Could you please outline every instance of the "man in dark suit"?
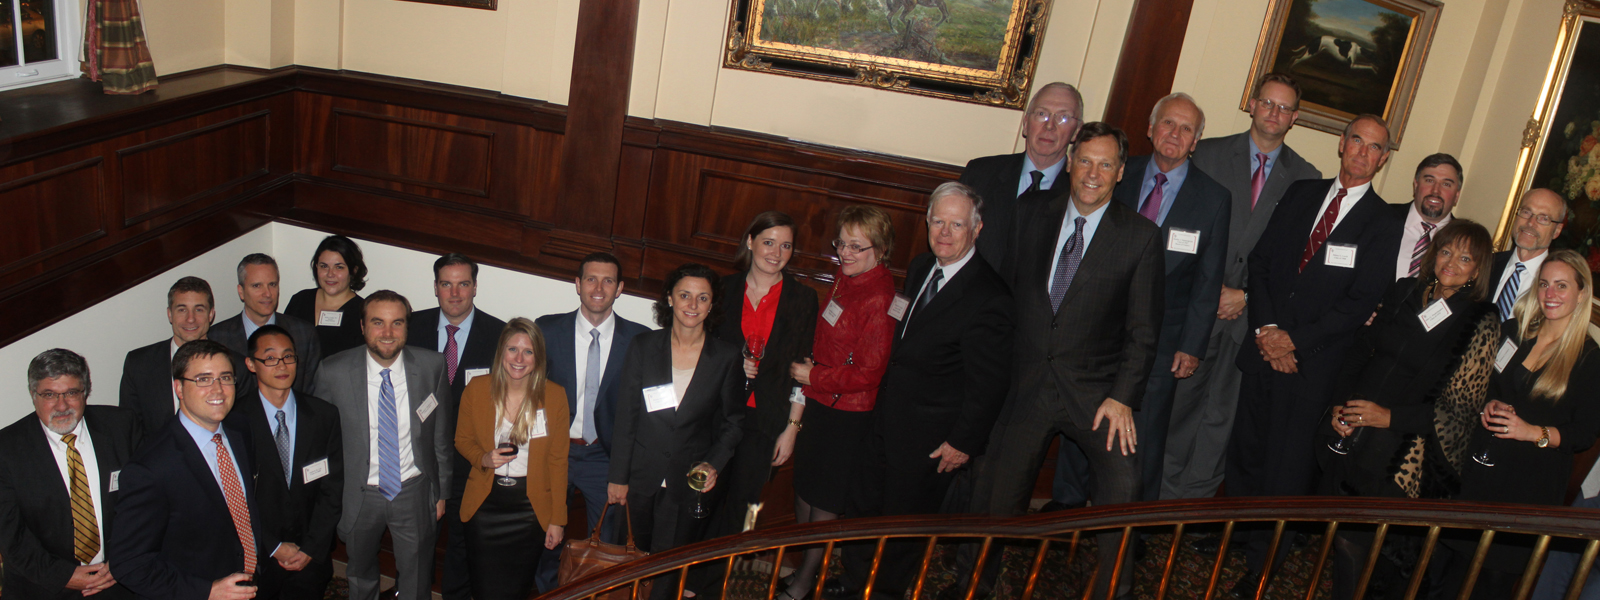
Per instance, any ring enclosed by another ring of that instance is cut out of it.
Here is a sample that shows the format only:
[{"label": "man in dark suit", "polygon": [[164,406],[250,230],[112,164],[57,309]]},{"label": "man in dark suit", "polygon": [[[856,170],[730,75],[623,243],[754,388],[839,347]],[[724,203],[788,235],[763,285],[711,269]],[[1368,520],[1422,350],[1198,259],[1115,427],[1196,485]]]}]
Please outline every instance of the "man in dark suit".
[{"label": "man in dark suit", "polygon": [[258,588],[250,581],[264,560],[288,563],[300,552],[294,543],[280,543],[274,532],[262,527],[248,434],[222,422],[234,403],[234,376],[229,351],[216,341],[199,340],[185,344],[173,358],[172,388],[181,400],[178,416],[168,419],[121,471],[118,507],[107,553],[116,579],[142,598],[185,600],[240,600],[254,597]]},{"label": "man in dark suit", "polygon": [[251,441],[260,523],[278,539],[299,545],[284,566],[270,561],[264,565],[257,580],[261,597],[314,600],[323,598],[333,573],[331,557],[342,498],[343,468],[340,423],[337,409],[327,402],[294,390],[300,362],[296,353],[297,343],[287,330],[277,325],[263,325],[254,331],[247,344],[245,359],[256,388],[241,395],[224,423],[247,433]]},{"label": "man in dark suit", "polygon": [[141,425],[136,414],[114,406],[87,406],[91,383],[89,367],[81,355],[62,349],[51,349],[35,357],[28,366],[28,384],[35,411],[0,431],[0,555],[5,558],[4,591],[6,600],[63,600],[95,594],[98,598],[133,598],[132,592],[117,583],[107,563],[103,541],[115,515],[119,473],[137,445]]},{"label": "man in dark suit", "polygon": [[320,342],[313,326],[299,319],[278,312],[279,300],[279,271],[274,257],[260,253],[253,253],[243,258],[237,266],[238,294],[243,306],[241,313],[218,323],[210,329],[208,338],[220,342],[234,353],[236,372],[246,379],[250,371],[244,361],[248,354],[247,341],[256,330],[265,325],[276,325],[284,329],[296,341],[295,354],[299,362],[294,388],[298,392],[307,394],[314,379],[316,368],[322,357]]},{"label": "man in dark suit", "polygon": [[[598,522],[607,500],[607,480],[616,410],[617,384],[623,361],[634,336],[649,330],[647,326],[626,320],[612,311],[623,290],[618,259],[609,253],[599,252],[584,257],[580,263],[576,286],[581,305],[576,311],[542,316],[535,321],[546,339],[548,379],[566,389],[572,421],[569,430],[568,479],[570,489],[578,489],[584,498],[590,529]],[[561,552],[545,552],[539,566],[538,583],[541,593],[555,588]],[[605,541],[619,543],[624,519],[614,518],[606,522],[602,535]]]},{"label": "man in dark suit", "polygon": [[[1317,473],[1312,438],[1331,400],[1327,393],[1357,330],[1368,320],[1392,280],[1402,222],[1371,187],[1371,180],[1390,156],[1388,127],[1380,117],[1362,114],[1346,127],[1340,146],[1341,166],[1336,180],[1306,180],[1290,186],[1249,259],[1249,324],[1254,334],[1254,347],[1240,353],[1236,361],[1244,377],[1228,454],[1226,479],[1230,496],[1288,496],[1312,494]],[[1270,532],[1258,532],[1245,547],[1253,570],[1263,568]],[[1234,589],[1236,593],[1254,588],[1258,572],[1249,572]],[[1280,552],[1286,552],[1290,544],[1280,544]]]},{"label": "man in dark suit", "polygon": [[[416,312],[408,322],[406,345],[437,352],[444,356],[450,393],[446,407],[452,416],[458,412],[460,396],[470,378],[488,374],[498,354],[497,342],[506,322],[475,308],[479,264],[464,255],[450,252],[434,262],[434,291],[440,307]],[[460,502],[471,466],[459,453],[452,452],[453,472],[444,520],[447,543],[441,586],[445,600],[465,600],[471,596],[465,541],[465,527],[460,518]],[[453,444],[454,430],[449,434]]]},{"label": "man in dark suit", "polygon": [[1295,121],[1300,97],[1298,84],[1288,75],[1269,74],[1260,81],[1247,106],[1251,115],[1250,129],[1242,133],[1198,142],[1191,164],[1228,189],[1231,196],[1231,216],[1223,279],[1217,316],[1206,350],[1192,376],[1176,382],[1164,456],[1149,453],[1144,459],[1164,461],[1162,499],[1213,497],[1222,483],[1227,444],[1232,430],[1241,377],[1235,360],[1246,338],[1245,297],[1248,258],[1284,192],[1297,179],[1320,179],[1322,174],[1283,141]]},{"label": "man in dark suit", "polygon": [[984,203],[984,221],[989,232],[977,242],[978,253],[997,271],[1005,276],[1011,273],[1010,257],[1016,252],[1016,236],[1022,204],[1031,201],[1043,202],[1062,172],[1068,147],[1082,123],[1082,96],[1071,84],[1055,82],[1041,87],[1032,98],[1022,120],[1022,134],[1025,139],[1025,152],[977,158],[968,162],[959,181],[972,188]]},{"label": "man in dark suit", "polygon": [[1449,154],[1437,153],[1424,158],[1417,167],[1413,181],[1413,200],[1405,204],[1394,204],[1390,207],[1403,222],[1402,236],[1399,243],[1395,279],[1419,276],[1422,259],[1437,229],[1451,222],[1453,208],[1457,203],[1464,178],[1459,162]]},{"label": "man in dark suit", "polygon": [[179,402],[173,391],[171,372],[172,358],[183,344],[196,340],[205,339],[214,320],[214,297],[208,282],[197,277],[185,276],[174,283],[167,295],[167,315],[173,334],[171,338],[127,352],[120,387],[119,406],[136,411],[142,418],[147,441],[153,439],[179,409]]},{"label": "man in dark suit", "polygon": [[1510,319],[1513,304],[1537,282],[1539,270],[1548,254],[1551,242],[1561,234],[1568,215],[1568,208],[1562,198],[1554,191],[1542,188],[1532,188],[1522,195],[1514,215],[1512,230],[1514,248],[1494,254],[1492,278],[1495,284],[1492,294],[1502,321]]},{"label": "man in dark suit", "polygon": [[401,294],[382,289],[365,298],[362,327],[366,345],[334,354],[323,361],[313,388],[315,395],[332,403],[339,410],[345,471],[338,532],[348,551],[347,574],[353,600],[375,600],[379,591],[379,550],[384,531],[391,535],[397,578],[396,587],[400,600],[420,600],[430,597],[435,541],[450,491],[455,421],[444,359],[437,351],[406,346],[410,304]]}]

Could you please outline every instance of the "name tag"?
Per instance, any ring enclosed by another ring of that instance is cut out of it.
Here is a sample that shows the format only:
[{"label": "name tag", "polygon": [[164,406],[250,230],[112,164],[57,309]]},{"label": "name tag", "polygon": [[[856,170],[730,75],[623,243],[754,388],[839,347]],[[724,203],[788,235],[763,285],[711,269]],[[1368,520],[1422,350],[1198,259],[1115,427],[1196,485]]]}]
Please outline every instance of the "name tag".
[{"label": "name tag", "polygon": [[536,417],[530,432],[530,438],[541,438],[547,436],[545,412],[543,408],[536,411]]},{"label": "name tag", "polygon": [[490,372],[490,368],[478,368],[476,369],[467,369],[465,372],[465,380],[463,385],[469,384],[473,378],[477,376],[486,375]]},{"label": "name tag", "polygon": [[1494,367],[1497,372],[1503,372],[1505,368],[1513,357],[1517,350],[1517,345],[1507,338],[1497,353]]},{"label": "name tag", "polygon": [[1450,317],[1452,313],[1444,300],[1441,299],[1436,301],[1425,310],[1419,314],[1419,318],[1424,326],[1425,330],[1430,331],[1435,327]]},{"label": "name tag", "polygon": [[425,422],[433,413],[437,407],[438,403],[433,394],[430,394],[422,404],[418,408],[416,412],[420,421]]},{"label": "name tag", "polygon": [[305,466],[302,468],[303,478],[303,483],[307,484],[329,475],[329,470],[328,459],[325,457]]},{"label": "name tag", "polygon": [[798,386],[792,388],[789,400],[792,404],[796,404],[805,405],[805,397],[802,392],[802,388]]},{"label": "name tag", "polygon": [[121,470],[110,472],[109,481],[109,492],[117,492],[119,489],[119,481],[120,471]]},{"label": "name tag", "polygon": [[1325,264],[1343,268],[1352,268],[1356,267],[1357,246],[1352,244],[1327,244],[1325,248],[1326,252],[1325,257]]},{"label": "name tag", "polygon": [[842,314],[843,310],[842,306],[838,305],[836,301],[830,299],[828,305],[823,312],[822,315],[830,326],[835,325]]},{"label": "name tag", "polygon": [[1193,254],[1197,253],[1201,231],[1175,228],[1169,229],[1169,236],[1166,249],[1172,251]]},{"label": "name tag", "polygon": [[910,305],[910,300],[902,294],[896,293],[895,297],[892,302],[887,312],[890,317],[898,321],[902,319]]},{"label": "name tag", "polygon": [[337,327],[341,326],[343,314],[338,311],[320,311],[319,316],[318,325],[322,326]]},{"label": "name tag", "polygon": [[678,402],[673,385],[669,383],[651,387],[643,390],[648,413],[668,409],[676,409]]}]

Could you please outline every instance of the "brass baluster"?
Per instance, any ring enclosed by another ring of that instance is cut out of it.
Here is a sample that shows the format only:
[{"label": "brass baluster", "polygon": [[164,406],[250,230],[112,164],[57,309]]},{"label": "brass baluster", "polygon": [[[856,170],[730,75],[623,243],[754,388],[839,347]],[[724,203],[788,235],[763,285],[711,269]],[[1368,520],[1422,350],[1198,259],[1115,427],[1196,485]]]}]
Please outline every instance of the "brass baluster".
[{"label": "brass baluster", "polygon": [[1426,574],[1426,570],[1437,545],[1440,534],[1441,528],[1436,525],[1430,527],[1426,537],[1423,550],[1416,563],[1413,567],[1414,571],[1405,598],[1409,600],[1415,597]]},{"label": "brass baluster", "polygon": [[1164,600],[1166,593],[1169,588],[1171,575],[1174,568],[1185,525],[1181,522],[1175,525],[1172,542],[1169,546],[1169,551],[1157,592],[1156,600]]},{"label": "brass baluster", "polygon": [[1469,600],[1478,575],[1485,560],[1496,531],[1491,529],[1483,531],[1466,576],[1457,597],[1460,600]]},{"label": "brass baluster", "polygon": [[1225,561],[1235,524],[1235,521],[1227,521],[1221,536],[1217,553],[1211,575],[1209,579],[1205,596],[1205,600],[1211,600],[1215,593]]},{"label": "brass baluster", "polygon": [[1119,545],[1115,563],[1112,567],[1111,577],[1108,587],[1106,600],[1115,600],[1116,595],[1117,585],[1123,570],[1123,562],[1131,542],[1132,532],[1132,526],[1124,526],[1122,536]]},{"label": "brass baluster", "polygon": [[820,566],[817,579],[815,583],[812,597],[820,599],[823,595],[823,590],[832,558],[833,551],[835,544],[835,540],[829,540],[825,546],[823,558]]},{"label": "brass baluster", "polygon": [[1069,551],[1066,563],[1069,567],[1075,558],[1075,555],[1078,548],[1082,532],[1080,531],[1074,531],[1069,543]]},{"label": "brass baluster", "polygon": [[[989,554],[993,545],[993,537],[984,537],[984,538],[970,578],[967,591],[961,596],[966,600],[971,600],[978,586],[981,575],[984,571]],[[959,579],[956,584],[959,585]]]},{"label": "brass baluster", "polygon": [[1514,598],[1518,600],[1525,600],[1529,597],[1538,578],[1551,539],[1551,535],[1540,535],[1536,540],[1533,550],[1518,586]]},{"label": "brass baluster", "polygon": [[1591,540],[1587,545],[1578,565],[1569,584],[1564,600],[1579,600],[1580,594],[1583,588],[1590,570],[1594,564],[1597,553],[1600,553],[1600,540]]},{"label": "brass baluster", "polygon": [[726,598],[728,588],[732,574],[734,565],[734,561],[737,554],[730,554],[727,560],[727,564],[722,582],[722,588],[721,597]]},{"label": "brass baluster", "polygon": [[1366,587],[1369,583],[1382,547],[1388,528],[1388,523],[1378,524],[1373,537],[1373,541],[1358,581],[1353,597],[1358,598],[1364,597]]},{"label": "brass baluster", "polygon": [[690,566],[688,563],[678,569],[680,572],[677,581],[677,594],[674,598],[682,598]]},{"label": "brass baluster", "polygon": [[1275,525],[1271,541],[1264,559],[1260,574],[1261,578],[1257,586],[1254,599],[1261,600],[1265,597],[1265,591],[1269,584],[1277,550],[1282,541],[1287,521],[1279,520]]},{"label": "brass baluster", "polygon": [[1311,578],[1306,591],[1306,600],[1313,600],[1328,556],[1333,545],[1339,525],[1337,521],[1330,521],[1324,533],[1317,560],[1310,574]]},{"label": "brass baluster", "polygon": [[1049,539],[1042,539],[1029,574],[1022,596],[1022,600],[1031,600],[1037,581],[1039,573],[1043,564],[1051,542]]},{"label": "brass baluster", "polygon": [[[924,587],[926,575],[937,541],[938,537],[930,537],[927,544],[913,591],[912,600],[920,600],[922,591]],[[976,572],[973,577],[976,578]]]},{"label": "brass baluster", "polygon": [[863,598],[871,598],[876,579],[880,568],[883,554],[888,536],[880,536],[878,541],[866,582],[863,589]]},{"label": "brass baluster", "polygon": [[[771,575],[769,578],[769,585],[766,596],[767,600],[771,600],[775,597],[777,584],[781,581],[781,572],[786,546],[779,546],[777,550]],[[728,597],[725,586],[723,597]]]}]

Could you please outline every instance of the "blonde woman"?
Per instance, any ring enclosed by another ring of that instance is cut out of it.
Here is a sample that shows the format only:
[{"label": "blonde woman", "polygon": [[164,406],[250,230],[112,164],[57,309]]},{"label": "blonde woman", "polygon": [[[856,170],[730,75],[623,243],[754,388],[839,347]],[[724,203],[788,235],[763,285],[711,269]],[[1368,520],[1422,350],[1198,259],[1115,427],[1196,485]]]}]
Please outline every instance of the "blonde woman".
[{"label": "blonde woman", "polygon": [[524,599],[533,595],[536,566],[543,552],[557,547],[563,540],[567,514],[566,504],[569,414],[565,389],[547,380],[545,339],[531,320],[519,317],[509,321],[498,340],[499,356],[488,377],[475,377],[463,390],[455,439],[456,448],[474,467],[468,477],[460,512],[465,528],[472,596],[479,600]]}]

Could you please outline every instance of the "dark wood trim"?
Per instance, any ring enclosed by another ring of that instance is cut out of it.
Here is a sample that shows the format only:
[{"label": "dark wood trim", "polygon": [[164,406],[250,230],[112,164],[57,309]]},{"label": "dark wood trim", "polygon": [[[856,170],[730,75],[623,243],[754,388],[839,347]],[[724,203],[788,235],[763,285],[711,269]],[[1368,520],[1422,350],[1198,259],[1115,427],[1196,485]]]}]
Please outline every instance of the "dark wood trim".
[{"label": "dark wood trim", "polygon": [[479,9],[493,11],[497,10],[497,0],[404,0],[412,2],[464,8]]},{"label": "dark wood trim", "polygon": [[1153,149],[1147,135],[1150,113],[1156,101],[1171,92],[1194,0],[1137,0],[1128,27],[1109,95],[1103,120],[1124,129],[1129,138],[1129,155],[1142,155],[1152,153]]},{"label": "dark wood trim", "polygon": [[609,250],[609,244],[592,244],[585,238],[593,236],[607,237],[611,235],[621,159],[624,124],[627,116],[639,0],[582,0],[579,9],[567,120],[567,134],[563,139],[560,196],[563,200],[555,212],[564,229],[578,235],[553,232],[553,236],[573,245]]}]

